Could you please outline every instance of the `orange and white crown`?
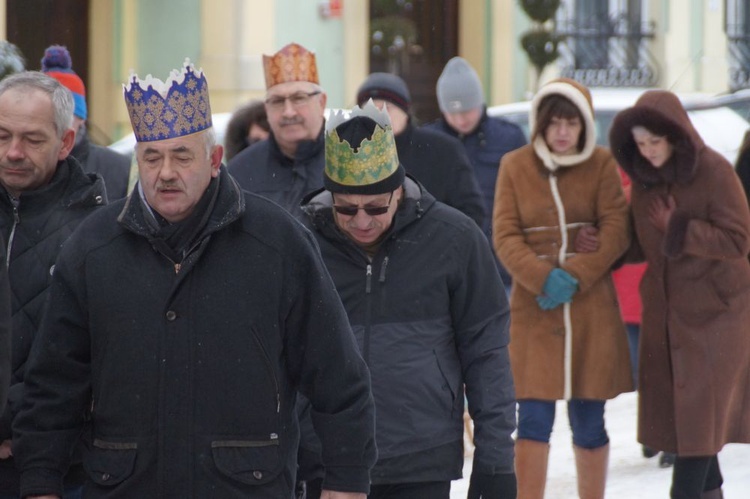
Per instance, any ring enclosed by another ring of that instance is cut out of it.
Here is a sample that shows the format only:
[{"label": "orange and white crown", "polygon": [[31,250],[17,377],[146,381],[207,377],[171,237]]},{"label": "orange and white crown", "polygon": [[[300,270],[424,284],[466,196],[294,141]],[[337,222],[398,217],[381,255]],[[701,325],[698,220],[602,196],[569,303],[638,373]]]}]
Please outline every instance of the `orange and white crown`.
[{"label": "orange and white crown", "polygon": [[280,83],[300,81],[319,84],[318,72],[317,70],[315,54],[297,43],[290,43],[271,56],[263,55],[263,64],[266,83],[266,90]]},{"label": "orange and white crown", "polygon": [[144,142],[161,140],[183,136],[199,132],[212,127],[212,121],[207,82],[202,70],[196,70],[189,59],[185,59],[182,70],[173,70],[164,82],[149,75],[143,81],[132,73],[127,84],[122,86],[126,105],[137,142]]}]

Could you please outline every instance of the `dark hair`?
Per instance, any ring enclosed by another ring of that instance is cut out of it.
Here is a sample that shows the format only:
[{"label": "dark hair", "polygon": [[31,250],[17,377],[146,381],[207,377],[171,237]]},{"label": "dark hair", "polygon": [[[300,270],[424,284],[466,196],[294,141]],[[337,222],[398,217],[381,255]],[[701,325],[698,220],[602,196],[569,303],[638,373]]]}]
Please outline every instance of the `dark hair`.
[{"label": "dark hair", "polygon": [[586,139],[586,123],[580,110],[571,100],[558,94],[553,94],[543,98],[540,103],[536,113],[536,122],[532,137],[533,140],[540,136],[544,139],[544,133],[551,123],[553,118],[558,118],[569,119],[578,118],[582,126],[577,146],[578,151],[584,150]]},{"label": "dark hair", "polygon": [[257,125],[265,131],[270,132],[270,127],[267,118],[265,107],[263,102],[259,100],[255,100],[241,107],[234,112],[227,126],[225,141],[225,153],[227,161],[250,145],[247,139],[248,132],[253,124]]}]

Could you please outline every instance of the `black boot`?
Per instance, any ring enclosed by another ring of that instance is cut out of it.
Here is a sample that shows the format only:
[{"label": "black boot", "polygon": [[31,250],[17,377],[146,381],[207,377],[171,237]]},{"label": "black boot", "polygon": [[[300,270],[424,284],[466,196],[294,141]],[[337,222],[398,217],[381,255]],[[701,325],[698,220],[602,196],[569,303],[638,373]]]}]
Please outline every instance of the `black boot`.
[{"label": "black boot", "polygon": [[668,468],[673,466],[675,462],[675,454],[666,452],[661,452],[659,459],[659,466],[662,468]]}]

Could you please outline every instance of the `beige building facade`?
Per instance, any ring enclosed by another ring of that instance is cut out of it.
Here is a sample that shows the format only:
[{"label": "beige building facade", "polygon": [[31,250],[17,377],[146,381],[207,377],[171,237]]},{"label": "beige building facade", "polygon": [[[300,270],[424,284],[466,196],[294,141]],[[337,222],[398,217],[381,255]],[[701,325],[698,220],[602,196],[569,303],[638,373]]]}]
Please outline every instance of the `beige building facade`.
[{"label": "beige building facade", "polygon": [[[370,28],[371,10],[369,0],[159,0],[89,0],[89,25],[80,27],[88,38],[88,93],[90,120],[114,139],[130,131],[121,88],[133,69],[142,76],[149,72],[162,79],[187,56],[205,70],[211,91],[213,112],[230,112],[250,98],[262,98],[265,91],[262,70],[262,54],[270,54],[293,40],[316,51],[322,86],[328,91],[330,107],[348,107],[354,104],[357,87],[370,71],[371,32]],[[639,54],[656,74],[652,85],[681,92],[725,93],[730,87],[730,63],[726,16],[739,0],[641,0],[638,16],[650,31]],[[457,53],[471,62],[481,76],[489,106],[529,98],[536,77],[518,40],[532,24],[516,0],[454,0],[458,12],[455,21],[440,19],[443,3],[414,0],[410,3],[429,6],[435,19],[456,23]],[[613,17],[634,0],[563,0],[556,23],[576,35],[564,21],[582,13],[588,3],[607,6],[607,15]],[[542,72],[542,82],[566,73],[562,59]],[[612,56],[618,40],[608,39],[604,45],[611,48],[606,65],[619,64]],[[0,1],[0,30],[6,25],[6,1]],[[568,49],[567,64],[580,59]],[[575,42],[575,36],[567,36],[564,45]]]}]

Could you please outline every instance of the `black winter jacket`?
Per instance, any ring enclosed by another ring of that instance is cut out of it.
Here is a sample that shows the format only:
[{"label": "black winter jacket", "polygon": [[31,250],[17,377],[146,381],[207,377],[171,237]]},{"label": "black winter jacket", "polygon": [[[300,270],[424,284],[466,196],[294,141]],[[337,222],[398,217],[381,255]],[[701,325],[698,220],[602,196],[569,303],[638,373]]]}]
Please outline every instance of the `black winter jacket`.
[{"label": "black winter jacket", "polygon": [[59,483],[72,443],[84,427],[84,415],[90,411],[83,461],[88,475],[85,491],[86,498],[292,498],[298,432],[292,404],[298,389],[313,401],[313,421],[322,436],[327,475],[325,485],[334,490],[368,491],[369,469],[375,459],[374,412],[367,369],[357,350],[346,316],[310,233],[274,204],[242,190],[222,168],[215,206],[193,248],[181,262],[172,262],[153,246],[138,193],[91,216],[72,237],[60,255],[52,286],[48,311],[30,360],[24,405],[14,424],[17,461],[22,472],[23,494],[60,493]]},{"label": "black winter jacket", "polygon": [[131,165],[131,158],[108,148],[91,143],[86,134],[75,146],[70,154],[80,162],[85,172],[90,173],[97,173],[104,179],[107,195],[110,202],[127,196]]},{"label": "black winter jacket", "polygon": [[408,173],[415,177],[435,199],[455,208],[472,218],[481,228],[492,211],[486,211],[483,206],[479,188],[469,159],[458,141],[443,134],[428,130],[416,128],[409,122],[404,130],[395,136],[395,140],[399,159]]},{"label": "black winter jacket", "polygon": [[[486,271],[494,266],[493,256],[480,229],[467,216],[437,201],[408,176],[404,184],[406,194],[388,235],[372,260],[334,225],[329,191],[313,194],[304,207],[325,262],[343,302],[363,356],[370,368],[377,415],[376,426],[379,460],[373,471],[373,483],[452,480],[460,477],[463,462],[462,441],[463,436],[464,388],[475,424],[476,446],[474,467],[488,474],[513,472],[513,432],[515,428],[515,398],[507,348],[509,307],[498,273]],[[453,452],[440,463],[431,457],[437,448],[444,450],[448,445]]]},{"label": "black winter jacket", "polygon": [[300,204],[305,195],[323,187],[323,172],[325,164],[324,137],[324,127],[315,141],[303,141],[299,145],[294,159],[289,158],[281,152],[272,134],[265,140],[252,145],[235,156],[228,163],[229,172],[244,190],[257,194],[272,200],[292,214],[297,220],[302,218]]},{"label": "black winter jacket", "polygon": [[[42,310],[55,268],[55,261],[62,246],[82,221],[96,209],[107,203],[103,180],[94,174],[86,174],[75,159],[69,157],[57,165],[56,171],[48,185],[36,190],[23,193],[15,200],[0,186],[0,231],[7,247],[8,257],[8,272],[11,290],[12,330],[12,362],[11,385],[7,405],[0,421],[0,440],[10,439],[12,435],[12,416],[18,409],[21,401],[25,368],[33,340],[38,330],[42,317]],[[18,492],[19,475],[12,458],[0,461],[0,492],[13,494]]]}]

